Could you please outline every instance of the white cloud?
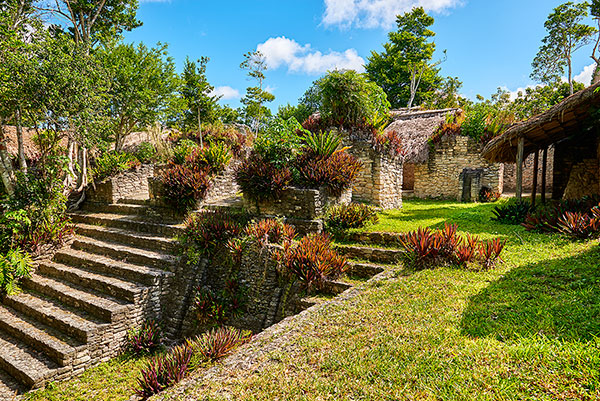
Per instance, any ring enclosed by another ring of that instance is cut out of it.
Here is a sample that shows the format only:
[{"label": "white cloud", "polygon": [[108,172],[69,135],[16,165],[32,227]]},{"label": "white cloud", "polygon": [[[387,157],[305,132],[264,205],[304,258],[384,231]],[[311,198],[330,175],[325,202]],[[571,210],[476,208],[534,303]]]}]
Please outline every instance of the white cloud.
[{"label": "white cloud", "polygon": [[219,86],[221,87],[217,87],[212,91],[211,95],[216,96],[222,96],[221,98],[222,100],[226,100],[237,99],[241,97],[239,91],[229,86]]},{"label": "white cloud", "polygon": [[579,82],[585,85],[585,86],[589,86],[591,84],[592,78],[596,65],[597,64],[593,63],[583,68],[582,72],[574,77],[573,80],[577,82]]},{"label": "white cloud", "polygon": [[442,12],[450,8],[460,5],[463,0],[324,0],[326,8],[323,18],[324,25],[336,25],[347,28],[353,25],[368,28],[374,28],[381,27],[388,28],[394,25],[395,21],[397,15],[404,13],[415,7],[422,7],[429,12]]},{"label": "white cloud", "polygon": [[343,52],[331,51],[325,54],[320,51],[316,51],[312,49],[310,44],[302,45],[291,39],[283,37],[271,38],[256,47],[265,57],[268,67],[272,69],[276,69],[285,66],[292,72],[299,72],[313,75],[317,75],[333,69],[349,69],[363,72],[365,61],[362,57],[360,57],[355,49],[349,49]]}]

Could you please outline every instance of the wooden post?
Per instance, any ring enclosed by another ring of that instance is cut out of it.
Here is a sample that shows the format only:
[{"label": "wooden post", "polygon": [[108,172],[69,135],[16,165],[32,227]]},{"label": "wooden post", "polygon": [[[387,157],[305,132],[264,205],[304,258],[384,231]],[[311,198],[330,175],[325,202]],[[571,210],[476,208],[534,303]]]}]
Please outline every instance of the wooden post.
[{"label": "wooden post", "polygon": [[544,205],[546,202],[546,190],[547,180],[546,176],[547,172],[547,161],[548,149],[547,147],[543,150],[542,157],[542,177],[541,200]]},{"label": "wooden post", "polygon": [[534,154],[533,176],[532,189],[531,198],[531,202],[532,206],[535,206],[536,202],[537,192],[538,176],[539,158],[539,150],[536,150]]},{"label": "wooden post", "polygon": [[524,152],[524,138],[520,136],[518,143],[517,155],[516,162],[516,197],[519,201],[522,197],[523,162]]}]

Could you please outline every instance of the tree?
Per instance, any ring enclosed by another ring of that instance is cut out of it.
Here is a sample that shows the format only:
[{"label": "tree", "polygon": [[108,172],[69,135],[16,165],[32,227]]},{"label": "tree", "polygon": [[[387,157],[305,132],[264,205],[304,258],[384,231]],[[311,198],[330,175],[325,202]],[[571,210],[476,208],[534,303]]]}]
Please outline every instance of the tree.
[{"label": "tree", "polygon": [[[570,95],[571,89],[569,83],[557,81],[550,85],[540,85],[533,88],[528,88],[523,92],[519,92],[516,98],[512,103],[511,108],[514,112],[517,120],[525,120],[544,112],[553,106],[559,103]],[[584,85],[577,82],[573,82],[573,86],[574,90],[580,90],[584,89]]]},{"label": "tree", "polygon": [[468,100],[460,95],[459,92],[463,84],[458,77],[448,77],[443,80],[439,88],[434,91],[429,97],[425,103],[426,107],[433,109],[456,108],[460,108],[467,104]]},{"label": "tree", "polygon": [[572,59],[573,53],[585,45],[589,44],[597,30],[581,22],[588,14],[588,3],[575,4],[572,2],[568,2],[555,8],[548,18],[544,25],[548,33],[542,40],[542,45],[532,63],[533,71],[530,77],[540,82],[547,84],[559,80],[567,67],[567,76],[571,94],[573,94]]},{"label": "tree", "polygon": [[202,144],[202,121],[207,122],[213,122],[217,116],[217,103],[221,96],[211,95],[214,87],[210,85],[206,77],[206,66],[210,59],[205,56],[195,62],[191,62],[187,57],[182,75],[182,86],[181,93],[186,105],[185,108],[183,126],[189,129],[197,123],[200,136],[201,146]]},{"label": "tree", "polygon": [[592,53],[591,57],[596,64],[593,75],[592,80],[592,85],[600,82],[600,57],[597,53],[599,49],[600,45],[600,0],[592,0],[590,7],[590,13],[598,27],[596,29],[596,39],[594,47]]},{"label": "tree", "polygon": [[299,122],[302,123],[312,115],[316,110],[303,103],[299,103],[298,105],[294,106],[288,103],[288,104],[284,106],[280,106],[278,110],[277,117],[283,120],[287,120],[293,117]]},{"label": "tree", "polygon": [[135,46],[131,44],[120,44],[112,46],[106,46],[97,52],[110,83],[109,92],[108,114],[114,134],[115,150],[121,150],[125,138],[135,129],[148,126],[164,117],[175,95],[178,85],[178,80],[173,60],[168,56],[167,45],[159,44],[154,48],[149,48],[142,44]]},{"label": "tree", "polygon": [[407,13],[398,16],[396,21],[398,30],[388,34],[389,42],[383,45],[385,51],[378,53],[373,51],[368,59],[366,70],[370,79],[385,90],[392,107],[411,107],[414,102],[421,103],[440,86],[442,79],[439,75],[439,62],[431,63],[436,45],[431,40],[436,34],[429,29],[434,23],[434,18],[428,15],[421,6]]},{"label": "tree", "polygon": [[265,77],[265,72],[267,68],[266,60],[263,54],[259,51],[253,51],[244,55],[245,60],[240,64],[240,68],[246,71],[249,78],[256,80],[256,86],[247,88],[246,95],[240,100],[244,106],[244,112],[246,120],[257,133],[264,118],[271,115],[270,110],[263,104],[267,102],[272,102],[275,98],[273,94],[263,89]]},{"label": "tree", "polygon": [[83,43],[89,48],[94,47],[98,42],[113,39],[118,36],[124,31],[129,31],[142,25],[136,17],[138,5],[138,0],[56,0],[49,3],[44,1],[37,1],[37,9],[43,12],[48,12],[67,22],[69,31],[77,43]]}]

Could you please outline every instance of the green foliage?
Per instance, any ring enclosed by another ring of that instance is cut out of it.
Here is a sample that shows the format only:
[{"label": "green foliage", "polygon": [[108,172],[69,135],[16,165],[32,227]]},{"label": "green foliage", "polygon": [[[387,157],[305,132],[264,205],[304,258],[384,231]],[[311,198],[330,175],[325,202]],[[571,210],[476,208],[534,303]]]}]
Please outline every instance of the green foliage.
[{"label": "green foliage", "polygon": [[129,170],[140,165],[140,161],[133,154],[124,152],[113,151],[109,151],[94,160],[94,166],[92,169],[92,173],[96,180],[101,181],[107,178],[115,175],[121,172]]},{"label": "green foliage", "polygon": [[[388,34],[389,41],[383,45],[384,49],[381,53],[372,52],[365,67],[370,80],[382,88],[393,108],[407,107],[411,98],[411,91],[410,86],[415,68],[419,68],[420,80],[414,101],[418,105],[427,99],[435,97],[435,91],[442,86],[443,80],[439,75],[439,68],[431,62],[435,49],[435,43],[431,40],[436,34],[429,29],[434,23],[434,18],[428,15],[422,7],[416,7],[411,11],[397,17],[396,21],[398,30]],[[446,89],[452,91],[451,96],[457,91],[452,88],[457,82],[453,81]]]},{"label": "green foliage", "polygon": [[294,106],[289,104],[279,107],[277,115],[274,117],[284,120],[288,120],[293,117],[299,122],[303,122],[311,116],[317,110],[309,105],[303,103],[299,103],[298,105]]},{"label": "green foliage", "polygon": [[136,129],[144,128],[162,118],[164,119],[169,112],[170,107],[174,101],[174,93],[179,84],[172,58],[168,57],[167,46],[159,44],[156,48],[148,48],[143,44],[135,45],[118,44],[113,46],[106,46],[98,52],[98,56],[101,61],[110,83],[108,115],[113,127],[115,141],[117,151],[121,149],[125,137]]},{"label": "green foliage", "polygon": [[337,233],[352,229],[364,228],[378,221],[377,213],[374,207],[364,204],[352,203],[347,205],[339,205],[331,207],[328,209],[324,217],[324,222],[327,230],[333,233]]},{"label": "green foliage", "polygon": [[216,292],[206,287],[198,287],[194,298],[193,305],[197,320],[201,324],[221,325],[225,323],[230,319],[240,315],[242,312],[247,298],[245,288],[243,288],[237,280],[228,280],[223,290]]},{"label": "green foliage", "polygon": [[245,96],[240,100],[244,106],[243,113],[246,122],[257,132],[262,128],[263,120],[267,117],[271,116],[270,110],[264,106],[264,103],[272,102],[275,98],[274,95],[267,91],[263,88],[267,66],[266,60],[263,54],[259,51],[253,51],[244,55],[245,60],[240,65],[241,69],[247,71],[248,77],[255,80],[257,85],[253,87],[247,87]]},{"label": "green foliage", "polygon": [[476,141],[480,141],[486,131],[487,123],[488,111],[484,104],[480,103],[471,110],[467,115],[461,127],[461,131],[462,135],[468,136],[476,140]]},{"label": "green foliage", "polygon": [[234,328],[226,327],[221,327],[212,330],[199,336],[194,339],[190,339],[186,340],[186,344],[192,349],[194,354],[191,366],[191,371],[209,362],[213,362],[222,358],[231,353],[237,347],[249,341],[251,337],[251,333],[247,331],[242,331]]},{"label": "green foliage", "polygon": [[213,142],[203,148],[195,148],[187,161],[187,163],[209,174],[216,174],[224,170],[229,164],[233,156],[228,147],[222,142]]},{"label": "green foliage", "polygon": [[532,63],[533,70],[531,78],[547,84],[559,81],[567,67],[567,76],[570,87],[570,94],[574,93],[572,82],[572,56],[577,50],[591,42],[593,35],[597,33],[597,29],[582,23],[588,15],[589,4],[585,2],[576,4],[572,2],[567,2],[556,7],[550,15],[544,25],[548,33],[542,40],[542,45]]},{"label": "green foliage", "polygon": [[496,206],[492,212],[494,216],[492,220],[500,222],[505,224],[518,225],[524,222],[527,216],[532,209],[530,202],[522,200],[518,201],[512,201],[502,205]]},{"label": "green foliage", "polygon": [[390,105],[383,90],[376,84],[368,80],[365,75],[351,70],[347,71],[332,71],[314,83],[314,89],[309,89],[317,100],[321,117],[329,126],[361,127],[375,123],[381,116],[385,116],[389,113]]},{"label": "green foliage", "polygon": [[172,161],[176,164],[183,165],[186,161],[192,154],[197,147],[199,147],[197,143],[189,139],[183,139],[177,143],[177,144],[173,149],[173,154]]},{"label": "green foliage", "polygon": [[325,158],[331,157],[339,148],[342,142],[340,137],[334,131],[322,132],[316,133],[308,132],[304,138],[303,138],[305,146],[310,150],[310,152],[318,157]]},{"label": "green foliage", "polygon": [[30,277],[33,266],[33,263],[29,254],[17,248],[8,251],[5,255],[0,254],[0,285],[3,293],[9,295],[13,294],[18,290],[17,281],[22,278],[26,277]]},{"label": "green foliage", "polygon": [[[533,88],[526,88],[524,92],[519,91],[516,98],[510,107],[516,116],[517,120],[526,120],[536,115],[544,112],[553,106],[559,103],[570,95],[570,87],[568,82],[556,82],[546,85],[540,85]],[[573,82],[573,86],[574,92],[581,91],[586,86],[578,82]]]},{"label": "green foliage", "polygon": [[204,57],[194,62],[187,58],[186,59],[183,72],[181,76],[182,84],[180,92],[185,104],[183,114],[179,125],[185,130],[189,130],[202,124],[215,122],[218,114],[218,103],[219,97],[211,95],[214,88],[208,81],[206,75],[207,62],[211,59]]},{"label": "green foliage", "polygon": [[138,146],[134,153],[135,158],[144,164],[149,164],[155,162],[157,159],[157,150],[154,144],[150,142],[141,142]]},{"label": "green foliage", "polygon": [[301,135],[304,131],[302,127],[295,118],[284,120],[276,118],[269,122],[265,129],[257,138],[254,145],[254,152],[267,162],[272,164],[278,168],[283,168],[289,165],[294,156],[302,146],[303,139]]}]

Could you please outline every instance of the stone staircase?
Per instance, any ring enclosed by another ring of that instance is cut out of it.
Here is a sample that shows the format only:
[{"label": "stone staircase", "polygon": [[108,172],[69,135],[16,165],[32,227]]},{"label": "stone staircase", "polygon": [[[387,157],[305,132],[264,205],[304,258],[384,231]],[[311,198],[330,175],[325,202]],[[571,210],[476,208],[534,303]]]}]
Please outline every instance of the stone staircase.
[{"label": "stone staircase", "polygon": [[62,380],[82,373],[85,369],[115,356],[121,351],[128,330],[138,326],[148,318],[161,319],[161,299],[166,293],[178,259],[173,255],[178,243],[172,238],[179,233],[183,226],[170,222],[165,223],[153,217],[152,210],[139,201],[125,201],[112,205],[85,205],[83,210],[70,215],[76,227],[76,236],[72,243],[59,251],[51,261],[41,262],[32,277],[21,281],[22,293],[4,297],[0,306],[0,400],[11,400],[15,394],[43,386],[48,382]]}]

